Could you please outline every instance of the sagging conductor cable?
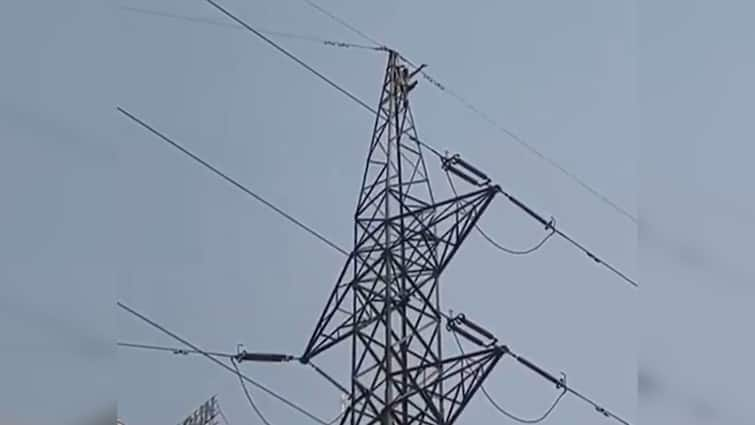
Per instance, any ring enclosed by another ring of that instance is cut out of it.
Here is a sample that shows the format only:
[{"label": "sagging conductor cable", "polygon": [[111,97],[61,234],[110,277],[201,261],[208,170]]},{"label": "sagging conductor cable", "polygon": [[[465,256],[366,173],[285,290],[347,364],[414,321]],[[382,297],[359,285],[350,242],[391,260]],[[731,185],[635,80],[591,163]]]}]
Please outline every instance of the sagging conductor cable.
[{"label": "sagging conductor cable", "polygon": [[613,419],[625,425],[631,425],[630,423],[622,418],[606,409],[588,397],[582,394],[566,384],[563,379],[558,379],[548,372],[522,356],[510,351],[509,354],[520,363],[542,377],[551,382],[558,387],[561,386],[568,392],[575,396],[584,402],[591,405],[597,412],[608,418]]},{"label": "sagging conductor cable", "polygon": [[[245,361],[262,362],[286,362],[299,359],[295,356],[280,354],[258,353],[250,353],[245,350],[240,350],[236,354],[206,351],[202,352],[196,350],[173,347],[153,345],[122,342],[117,342],[118,346],[128,348],[169,352],[176,355],[207,354],[216,357],[229,359],[232,363],[233,367],[238,371],[238,364]],[[348,393],[347,389],[339,383],[332,377],[311,361],[307,364],[329,382],[335,386],[341,393]],[[252,400],[249,400],[250,404],[257,410]],[[240,378],[243,386],[246,387],[242,377]],[[262,419],[263,416],[260,411],[258,414]],[[249,391],[245,389],[245,392]]]},{"label": "sagging conductor cable", "polygon": [[227,371],[237,376],[281,402],[296,411],[310,419],[322,425],[330,425],[327,421],[319,418],[298,405],[260,383],[234,369],[234,368],[219,360],[206,352],[196,345],[181,337],[139,312],[119,301],[117,306],[156,329],[176,340],[207,358]]},{"label": "sagging conductor cable", "polygon": [[583,245],[561,230],[556,227],[552,220],[548,221],[517,198],[498,187],[498,191],[506,197],[511,202],[544,226],[547,229],[552,228],[555,233],[584,253],[588,257],[598,264],[606,268],[634,287],[640,287],[637,282],[609,263],[603,260]]},{"label": "sagging conductor cable", "polygon": [[[507,345],[496,345],[502,348],[504,353],[511,356],[521,364],[543,378],[555,385],[556,388],[562,390],[562,394],[558,397],[554,403],[541,418],[531,420],[519,418],[513,415],[509,417],[523,423],[538,423],[545,419],[554,409],[565,393],[570,393],[584,402],[591,405],[597,412],[608,418],[613,419],[625,425],[631,425],[628,421],[613,413],[598,404],[590,398],[577,391],[567,384],[565,374],[560,378],[556,378],[555,376],[526,358],[514,352]],[[464,355],[464,351],[457,335],[458,330],[448,326],[447,329],[451,331],[460,350]],[[493,335],[488,331],[482,329],[479,325],[475,325],[487,334]],[[494,403],[494,407],[500,407],[491,398],[490,401]],[[449,325],[451,320],[457,320],[454,318],[449,318]],[[474,343],[478,343],[475,340],[469,340]],[[464,316],[462,315],[457,315],[456,318]],[[504,409],[499,409],[502,413]],[[507,417],[510,414],[506,412]],[[453,316],[452,312],[449,317]],[[468,323],[472,323],[467,320]]]},{"label": "sagging conductor cable", "polygon": [[[556,234],[581,251],[596,263],[606,268],[629,284],[635,287],[639,287],[639,284],[611,264],[606,262],[584,246],[556,226],[554,217],[548,220],[511,194],[503,190],[499,185],[495,185],[496,190],[507,198],[512,203],[531,217],[543,225],[545,229],[551,231],[551,234]],[[474,186],[481,187],[491,186],[491,182],[487,175],[460,158],[459,153],[452,156],[447,155],[441,159],[441,165],[444,171],[446,171],[452,189],[456,195],[456,190],[450,177],[449,173],[453,174],[468,183]],[[530,253],[543,245],[550,235],[529,251]]]},{"label": "sagging conductor cable", "polygon": [[[520,423],[531,424],[539,423],[545,420],[555,409],[563,397],[566,393],[566,389],[564,388],[551,405],[542,415],[534,419],[523,418],[515,415],[509,412],[493,399],[483,384],[480,388],[486,398],[491,405],[502,414],[510,419]],[[464,355],[466,354],[456,332],[452,330],[452,334],[460,352]]]},{"label": "sagging conductor cable", "polygon": [[238,377],[244,393],[249,403],[253,410],[260,419],[265,425],[272,425],[267,419],[258,407],[254,401],[247,387],[242,375],[234,358],[231,358],[230,361]]},{"label": "sagging conductor cable", "polygon": [[[477,224],[475,224],[475,228],[483,237],[486,240],[494,247],[506,253],[513,255],[526,255],[531,254],[540,249],[555,233],[552,227],[551,230],[546,236],[532,247],[520,250],[511,249],[506,247],[491,237]],[[450,187],[455,197],[459,196],[448,169],[445,174]]]}]

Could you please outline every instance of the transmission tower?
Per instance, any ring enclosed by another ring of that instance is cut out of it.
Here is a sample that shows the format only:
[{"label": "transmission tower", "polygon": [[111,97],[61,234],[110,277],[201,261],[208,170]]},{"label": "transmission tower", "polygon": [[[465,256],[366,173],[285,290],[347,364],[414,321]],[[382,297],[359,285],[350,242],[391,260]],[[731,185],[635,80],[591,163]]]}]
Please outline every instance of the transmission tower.
[{"label": "transmission tower", "polygon": [[[631,424],[565,383],[565,375],[559,378],[501,344],[493,334],[460,314],[452,317],[441,312],[439,298],[439,278],[495,196],[499,193],[553,234],[557,234],[592,259],[634,286],[638,284],[556,227],[554,219],[548,221],[514,196],[504,191],[483,173],[457,155],[445,156],[418,138],[409,101],[409,94],[417,84],[413,79],[424,68],[411,65],[396,52],[384,47],[374,49],[389,52],[378,109],[374,109],[212,1],[206,0],[225,14],[376,115],[354,219],[354,242],[352,251],[348,252],[121,107],[118,111],[228,182],[347,257],[335,286],[301,356],[240,351],[235,354],[207,352],[120,302],[118,306],[183,344],[191,350],[124,343],[118,345],[172,352],[176,354],[201,354],[238,377],[247,392],[244,382],[248,382],[311,419],[325,425],[335,423],[323,421],[292,402],[239,372],[235,362],[286,362],[297,360],[309,365],[343,392],[345,404],[339,424],[424,425],[452,425],[481,386],[502,356],[507,355],[562,390],[552,407],[537,422],[547,417],[564,394],[569,393],[595,408],[598,413],[626,425]],[[342,384],[318,367],[313,360],[345,344],[351,342],[351,367],[348,384]],[[434,198],[422,151],[423,146],[439,157],[452,189],[453,197],[440,201]],[[461,354],[450,356],[444,355],[441,333],[444,318]],[[475,188],[460,195],[450,178],[452,174]],[[267,422],[247,393],[251,405],[263,421]],[[506,416],[513,417],[501,409],[485,391],[485,396]],[[229,358],[234,367],[225,364],[215,357]],[[458,337],[462,337],[473,349],[465,349]]]},{"label": "transmission tower", "polygon": [[417,71],[411,72],[396,52],[389,51],[384,81],[354,218],[354,245],[301,358],[304,363],[347,341],[351,341],[351,366],[349,400],[340,424],[363,425],[369,424],[396,425],[423,424],[451,425],[455,421],[505,351],[486,331],[478,329],[480,345],[476,351],[450,357],[443,356],[441,333],[444,316],[439,306],[439,278],[497,192],[498,187],[485,184],[470,192],[440,201],[434,198],[410,107],[409,94],[417,83],[412,80]]}]

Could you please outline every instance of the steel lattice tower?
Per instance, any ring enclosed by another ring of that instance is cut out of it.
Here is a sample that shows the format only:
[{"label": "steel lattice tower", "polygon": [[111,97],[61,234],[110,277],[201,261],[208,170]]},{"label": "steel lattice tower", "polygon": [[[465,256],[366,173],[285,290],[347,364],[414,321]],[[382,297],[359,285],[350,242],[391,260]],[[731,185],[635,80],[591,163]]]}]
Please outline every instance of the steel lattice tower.
[{"label": "steel lattice tower", "polygon": [[439,303],[439,277],[495,195],[497,188],[487,184],[474,191],[438,202],[434,198],[407,96],[417,83],[411,81],[414,76],[396,52],[389,51],[387,67],[354,220],[354,245],[302,357],[304,363],[348,339],[352,347],[349,404],[340,424],[361,425],[379,423],[385,425],[432,424],[444,425],[453,423],[505,351],[493,344],[480,346],[481,350],[451,357],[443,357],[441,338],[443,319]]}]

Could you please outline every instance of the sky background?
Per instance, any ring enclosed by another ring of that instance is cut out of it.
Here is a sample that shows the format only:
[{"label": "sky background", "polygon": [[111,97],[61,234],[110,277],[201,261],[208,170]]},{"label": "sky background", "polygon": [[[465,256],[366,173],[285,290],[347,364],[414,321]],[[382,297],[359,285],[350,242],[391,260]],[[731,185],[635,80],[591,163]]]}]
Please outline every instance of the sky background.
[{"label": "sky background", "polygon": [[[235,27],[204,1],[81,1],[67,2],[32,1],[1,6],[0,31],[3,59],[0,106],[0,230],[0,318],[4,362],[0,363],[0,421],[16,424],[75,423],[107,413],[113,399],[127,424],[176,423],[215,393],[231,423],[256,422],[234,376],[203,359],[113,348],[114,340],[173,345],[171,340],[113,307],[117,298],[206,349],[231,352],[239,342],[251,350],[301,353],[342,265],[343,258],[118,114],[115,105],[124,107],[344,246],[351,240],[353,210],[374,118],[258,39]],[[742,367],[755,349],[747,337],[753,273],[745,267],[746,237],[753,234],[748,142],[753,63],[747,49],[747,6],[646,5],[620,1],[421,3],[322,1],[323,5],[428,68],[432,74],[534,146],[643,219],[641,229],[422,80],[411,100],[420,137],[436,146],[458,152],[595,251],[644,284],[636,291],[556,238],[532,256],[513,257],[502,254],[473,234],[442,278],[442,304],[483,323],[511,347],[554,372],[566,371],[570,384],[635,423],[750,423],[755,414],[743,400],[753,368]],[[372,105],[377,102],[386,56],[372,52],[330,48],[299,40],[278,39],[283,45]],[[299,1],[225,1],[221,4],[259,28],[354,42],[362,41]],[[247,365],[243,371],[328,419],[339,411],[339,397],[309,369],[295,364],[283,366]],[[487,381],[488,390],[504,405],[521,416],[538,416],[556,395],[552,386],[505,359]],[[540,227],[499,198],[482,218],[482,227],[510,247],[527,247],[544,235]],[[566,396],[550,423],[604,424],[606,420],[576,399]],[[256,391],[252,393],[273,424],[302,424],[308,421]],[[479,396],[470,405],[459,423],[508,423]],[[345,378],[343,357],[323,358],[323,365]],[[434,180],[437,195],[449,195],[443,181]]]},{"label": "sky background", "polygon": [[748,384],[755,376],[750,360],[755,352],[752,333],[755,273],[748,258],[750,240],[755,233],[751,162],[754,132],[751,123],[755,85],[752,78],[755,64],[750,42],[753,30],[749,18],[755,10],[750,2],[669,1],[665,2],[641,2],[638,11],[638,80],[641,141],[640,206],[643,222],[639,236],[642,289],[639,366],[640,422],[645,423],[747,424],[755,422],[755,407],[748,399]]}]

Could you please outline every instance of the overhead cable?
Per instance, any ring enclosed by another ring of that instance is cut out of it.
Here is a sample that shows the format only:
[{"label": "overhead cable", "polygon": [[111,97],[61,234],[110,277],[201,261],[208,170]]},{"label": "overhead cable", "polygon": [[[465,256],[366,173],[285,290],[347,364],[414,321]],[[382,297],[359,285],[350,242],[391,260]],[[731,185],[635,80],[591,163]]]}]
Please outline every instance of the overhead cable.
[{"label": "overhead cable", "polygon": [[287,406],[295,410],[310,419],[323,425],[328,425],[328,422],[319,418],[285,397],[270,389],[246,375],[239,373],[231,367],[206,352],[196,345],[181,337],[139,312],[119,301],[117,305],[122,309],[153,327],[169,336],[195,351],[201,354],[224,369],[240,377],[245,381],[249,383],[278,400]]},{"label": "overhead cable", "polygon": [[458,101],[465,107],[476,114],[495,129],[503,133],[530,152],[556,169],[599,200],[613,209],[637,225],[639,220],[632,214],[575,174],[567,169],[556,161],[542,153],[531,144],[526,141],[515,133],[500,124],[478,108],[453,91],[447,86],[440,83],[434,78],[429,75],[426,70],[419,71],[423,77],[435,87]]},{"label": "overhead cable", "polygon": [[[331,47],[351,48],[377,51],[384,50],[378,47],[330,39],[304,34],[265,29],[258,29],[259,33],[278,38],[284,38],[294,40],[310,42]],[[234,29],[245,29],[241,26],[206,18],[181,15],[172,13],[148,9],[126,6],[121,6],[120,9],[130,12],[172,19],[174,20],[195,23],[211,25]]]},{"label": "overhead cable", "polygon": [[[607,418],[615,420],[625,425],[631,425],[628,421],[606,409],[590,398],[579,392],[567,384],[565,373],[561,378],[557,378],[547,371],[521,355],[514,352],[507,346],[502,346],[505,350],[506,354],[512,357],[528,369],[534,372],[543,378],[555,385],[557,389],[560,389],[571,394],[586,403],[590,405],[600,414]],[[462,353],[464,352],[454,331],[454,336],[459,347]],[[551,407],[545,416],[550,412],[556,407]]]},{"label": "overhead cable", "polygon": [[639,287],[639,283],[628,276],[620,270],[604,260],[588,249],[583,245],[557,227],[553,219],[547,220],[517,198],[498,187],[498,191],[506,197],[510,201],[525,212],[543,225],[546,229],[550,229],[556,234],[584,253],[585,255],[596,263],[607,269],[632,286]]},{"label": "overhead cable", "polygon": [[366,41],[371,42],[375,46],[382,46],[383,44],[375,39],[371,37],[346,21],[340,18],[336,15],[331,12],[320,6],[316,3],[310,0],[302,0],[306,3],[311,7],[317,10],[321,13],[343,26]]},{"label": "overhead cable", "polygon": [[540,223],[547,229],[552,229],[555,233],[585,254],[589,258],[598,264],[609,270],[629,284],[635,287],[640,287],[637,282],[609,263],[605,261],[563,231],[556,227],[553,219],[547,220],[528,206],[518,199],[505,191],[499,187],[498,191],[506,197],[510,201]]},{"label": "overhead cable", "polygon": [[348,255],[347,251],[332,242],[315,230],[281,209],[246,186],[240,183],[190,151],[157,130],[142,120],[119,106],[116,109],[121,113],[152,133],[157,136],[162,140],[185,154],[195,161],[222,178],[226,181],[249,195],[297,226],[344,255]]},{"label": "overhead cable", "polygon": [[[562,390],[548,409],[540,416],[534,419],[521,418],[509,412],[491,397],[484,385],[481,385],[480,388],[488,402],[497,410],[506,417],[520,423],[531,424],[539,423],[545,420],[555,409],[563,397],[566,393],[566,389],[564,387]],[[456,332],[451,332],[459,350],[463,356],[466,354]]]},{"label": "overhead cable", "polygon": [[[506,253],[513,255],[528,255],[538,250],[555,234],[555,230],[551,229],[546,236],[532,247],[522,250],[515,250],[504,246],[490,236],[477,224],[475,224],[475,228],[483,237],[487,241],[496,248]],[[455,197],[458,197],[458,193],[448,170],[446,170],[446,177],[450,187]]]},{"label": "overhead cable", "polygon": [[613,419],[625,425],[631,425],[628,421],[613,413],[606,409],[590,398],[582,394],[570,386],[566,384],[565,380],[556,378],[551,374],[524,357],[509,350],[508,354],[518,361],[518,362],[537,374],[554,384],[558,388],[563,388],[568,392],[582,401],[592,406],[595,410],[597,412],[608,418]]},{"label": "overhead cable", "polygon": [[[431,85],[454,99],[498,131],[501,132],[533,154],[553,167],[604,203],[637,225],[638,221],[637,217],[615,202],[572,172],[567,169],[556,161],[541,152],[521,137],[501,124],[453,90],[447,85],[440,82],[422,68],[420,73]],[[379,46],[383,44],[358,29],[341,18],[310,0],[302,0],[307,4],[363,39]],[[404,55],[400,56],[417,70],[421,68]]]},{"label": "overhead cable", "polygon": [[[240,183],[154,128],[139,118],[119,106],[117,110],[130,119],[191,158],[239,189],[243,191],[288,220],[347,257],[350,253],[345,249],[335,244],[317,231],[284,211],[247,187]],[[595,262],[608,269],[633,286],[639,287],[638,283],[610,264],[606,262],[568,235],[554,226],[553,221],[547,221],[526,205],[513,196],[499,188],[498,190],[509,200],[549,229],[551,229],[560,236],[579,249]]]},{"label": "overhead cable", "polygon": [[520,423],[530,424],[534,424],[542,422],[552,413],[566,394],[566,389],[562,390],[548,409],[539,417],[533,419],[521,418],[507,411],[497,402],[493,399],[484,386],[480,386],[484,396],[495,409],[508,418]]},{"label": "overhead cable", "polygon": [[[267,43],[285,55],[329,85],[343,94],[369,112],[373,115],[377,115],[378,111],[374,108],[345,88],[339,85],[319,71],[305,62],[289,51],[284,48],[274,41],[267,37],[249,24],[227,10],[213,0],[204,0],[210,4],[232,20],[242,26]],[[442,158],[442,155],[438,149],[423,141],[411,135],[411,139],[428,149],[437,156]],[[379,49],[386,49],[382,47],[376,46]]]},{"label": "overhead cable", "polygon": [[117,346],[129,348],[170,352],[178,355],[199,354],[205,353],[214,357],[229,358],[235,357],[237,355],[226,353],[214,352],[206,351],[202,352],[195,350],[181,348],[162,346],[121,342],[117,342]]},{"label": "overhead cable", "polygon": [[513,255],[527,255],[533,253],[542,247],[555,233],[554,231],[550,231],[545,237],[533,246],[533,247],[521,250],[517,250],[505,247],[490,236],[486,232],[481,229],[479,225],[476,225],[475,228],[481,236],[493,246],[498,249],[506,253]]},{"label": "overhead cable", "polygon": [[227,418],[221,407],[218,404],[218,411],[225,425],[230,425],[230,423]]},{"label": "overhead cable", "polygon": [[[502,194],[512,203],[541,224],[550,232],[547,236],[532,248],[522,251],[511,250],[498,243],[476,226],[477,230],[492,244],[497,248],[511,254],[519,255],[531,253],[538,249],[554,234],[559,236],[584,253],[592,260],[613,273],[629,284],[635,287],[639,287],[638,283],[629,277],[617,268],[605,261],[557,227],[553,217],[548,220],[521,201],[512,195],[503,190],[500,186],[496,186],[497,191]],[[443,161],[446,176],[452,191],[458,197],[453,181],[450,176],[449,171],[454,171],[456,175],[467,181],[474,185],[482,186],[486,186],[490,184],[489,179],[483,179],[483,183],[479,182],[457,170],[452,167],[453,162],[450,160],[459,160],[458,154],[453,157],[447,158]]]},{"label": "overhead cable", "polygon": [[342,93],[375,115],[378,114],[376,110],[350,92],[339,85],[311,66],[306,63],[295,55],[284,48],[230,12],[213,0],[204,0],[235,22],[242,26],[273,47],[294,61],[298,64],[317,76],[329,85]]},{"label": "overhead cable", "polygon": [[272,425],[267,419],[258,407],[254,401],[248,389],[241,373],[235,360],[231,357],[230,361],[238,377],[244,393],[249,403],[253,410],[260,419],[265,425]]},{"label": "overhead cable", "polygon": [[[327,77],[294,55],[224,8],[213,0],[205,0],[231,19],[238,23],[260,38],[333,87],[373,114],[377,115],[377,110],[370,106],[365,102]],[[611,265],[604,262],[590,251],[570,237],[559,230],[553,229],[562,237],[581,250],[593,260],[607,268],[627,282],[636,287],[640,286],[620,271]],[[531,215],[537,218],[530,209],[507,193],[501,190],[500,192]],[[411,138],[431,150],[435,155],[440,157],[442,161],[445,159],[437,149],[433,148],[428,144],[416,138]],[[202,162],[199,158],[189,153],[184,149],[155,131],[151,130],[165,140],[182,150],[196,160]],[[208,164],[202,163],[206,166],[239,187],[243,187],[218,171]],[[140,122],[144,126],[150,130],[150,127]],[[345,256],[349,254],[344,251]]]}]

